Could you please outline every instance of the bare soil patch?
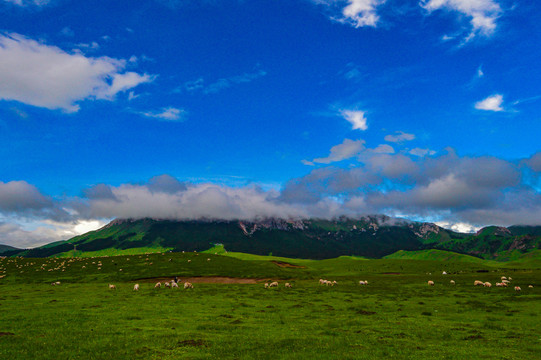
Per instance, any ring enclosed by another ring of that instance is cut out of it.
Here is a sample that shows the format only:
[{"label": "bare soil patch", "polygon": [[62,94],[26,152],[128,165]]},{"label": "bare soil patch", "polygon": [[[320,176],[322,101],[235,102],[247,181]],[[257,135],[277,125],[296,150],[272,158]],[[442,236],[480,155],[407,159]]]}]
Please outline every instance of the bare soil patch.
[{"label": "bare soil patch", "polygon": [[307,268],[304,266],[296,265],[285,262],[272,260],[271,262],[280,267],[289,268]]},{"label": "bare soil patch", "polygon": [[397,272],[385,272],[380,274],[387,275],[400,275],[403,273]]},{"label": "bare soil patch", "polygon": [[177,344],[177,346],[185,347],[189,346],[194,347],[199,347],[206,346],[205,342],[203,340],[197,339],[188,339],[190,340],[179,341]]},{"label": "bare soil patch", "polygon": [[8,332],[0,332],[0,337],[3,336],[12,336],[16,334],[9,332]]}]

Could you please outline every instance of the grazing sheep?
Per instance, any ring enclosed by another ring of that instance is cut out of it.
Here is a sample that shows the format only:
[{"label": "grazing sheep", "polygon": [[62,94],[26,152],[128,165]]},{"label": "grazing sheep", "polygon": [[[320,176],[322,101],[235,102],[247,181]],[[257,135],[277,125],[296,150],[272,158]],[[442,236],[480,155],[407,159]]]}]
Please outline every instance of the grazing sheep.
[{"label": "grazing sheep", "polygon": [[444,271],[443,270],[442,275],[447,275],[447,273],[448,272]]},{"label": "grazing sheep", "polygon": [[503,281],[502,279],[502,283],[506,284],[507,285],[510,281],[504,279]]},{"label": "grazing sheep", "polygon": [[502,283],[496,283],[495,286],[498,287],[504,287],[504,284]]},{"label": "grazing sheep", "polygon": [[135,284],[133,290],[134,291],[139,291],[139,284]]},{"label": "grazing sheep", "polygon": [[285,283],[285,287],[288,288],[292,288],[292,285],[289,283]]},{"label": "grazing sheep", "polygon": [[156,289],[157,288],[161,288],[161,283],[159,282],[155,284],[154,288]]},{"label": "grazing sheep", "polygon": [[269,287],[269,283],[265,283],[264,286],[266,289]]},{"label": "grazing sheep", "polygon": [[176,282],[172,282],[171,284],[171,288],[179,288],[178,284]]},{"label": "grazing sheep", "polygon": [[434,284],[434,281],[430,281],[432,280],[428,281],[428,285],[430,286],[434,286],[435,282]]},{"label": "grazing sheep", "polygon": [[184,285],[184,289],[192,288],[193,290],[193,285],[189,282],[185,282]]},{"label": "grazing sheep", "polygon": [[513,279],[510,277],[508,277],[508,280],[511,281]]},{"label": "grazing sheep", "polygon": [[482,285],[485,287],[490,287],[488,288],[492,287],[492,284],[490,282],[486,282]]},{"label": "grazing sheep", "polygon": [[116,290],[116,286],[112,284],[109,284],[109,289],[112,290]]},{"label": "grazing sheep", "polygon": [[533,288],[533,285],[530,285],[527,287],[532,288]]},{"label": "grazing sheep", "polygon": [[59,285],[62,283],[60,281],[56,281],[55,284],[55,285]]},{"label": "grazing sheep", "polygon": [[455,285],[455,281],[454,280],[450,280],[450,283],[451,285]]},{"label": "grazing sheep", "polygon": [[211,259],[209,258],[207,258],[207,261],[211,261]]},{"label": "grazing sheep", "polygon": [[475,280],[474,282],[474,286],[484,286],[484,282],[483,281]]},{"label": "grazing sheep", "polygon": [[333,286],[338,283],[337,282],[336,280],[335,280],[332,282]]},{"label": "grazing sheep", "polygon": [[521,290],[522,289],[518,286],[516,286],[514,287],[515,291],[520,292]]},{"label": "grazing sheep", "polygon": [[360,283],[358,284],[362,285],[366,285],[368,284],[364,281],[362,280],[358,282]]},{"label": "grazing sheep", "polygon": [[502,275],[501,280],[507,280],[507,279],[504,275],[503,277]]},{"label": "grazing sheep", "polygon": [[186,261],[189,263],[192,261],[190,260]]},{"label": "grazing sheep", "polygon": [[278,285],[278,282],[274,281],[276,282],[272,282],[269,284],[269,288],[272,287],[278,287],[279,283]]}]

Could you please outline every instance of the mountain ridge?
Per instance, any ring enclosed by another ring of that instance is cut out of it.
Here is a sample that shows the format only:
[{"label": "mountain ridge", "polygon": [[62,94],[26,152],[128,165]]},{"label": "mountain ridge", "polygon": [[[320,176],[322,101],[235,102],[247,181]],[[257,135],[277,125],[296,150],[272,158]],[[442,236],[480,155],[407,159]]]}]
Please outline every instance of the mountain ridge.
[{"label": "mountain ridge", "polygon": [[108,249],[120,252],[129,250],[133,252],[140,251],[204,251],[218,243],[223,244],[227,250],[262,255],[272,254],[285,257],[323,259],[346,255],[364,256],[371,258],[380,258],[401,250],[412,251],[416,250],[437,249],[456,252],[485,259],[509,260],[517,257],[521,254],[537,249],[541,243],[541,226],[486,227],[473,234],[455,232],[431,223],[425,223],[393,218],[383,215],[372,215],[357,218],[341,217],[333,219],[293,219],[271,218],[248,220],[221,220],[207,219],[193,220],[125,219],[116,219],[99,229],[72,238],[33,249],[10,251],[6,254],[33,257],[79,255],[86,252],[104,251]]}]

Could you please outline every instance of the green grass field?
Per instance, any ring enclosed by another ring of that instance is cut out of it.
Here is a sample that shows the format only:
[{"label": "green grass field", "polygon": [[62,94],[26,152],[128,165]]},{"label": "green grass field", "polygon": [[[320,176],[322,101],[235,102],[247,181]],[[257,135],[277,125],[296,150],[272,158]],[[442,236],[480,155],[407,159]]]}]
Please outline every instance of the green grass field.
[{"label": "green grass field", "polygon": [[[0,359],[536,359],[541,355],[541,269],[513,263],[462,261],[452,258],[446,261],[399,259],[370,260],[348,257],[318,261],[265,257],[209,251],[209,253],[167,253],[91,258],[0,259],[0,313]],[[154,289],[155,280],[176,277],[227,277],[257,279],[257,283],[251,284],[194,282],[194,289]],[[475,279],[496,283],[503,275],[513,277],[512,284],[523,288],[519,294],[512,288],[485,288],[472,286]],[[278,288],[264,289],[263,282],[276,279],[280,284]],[[319,285],[319,278],[335,280],[339,283],[332,287]],[[132,291],[135,283],[141,284],[140,292]],[[368,280],[368,286],[359,285],[358,280]],[[427,280],[435,280],[435,286],[427,287]],[[293,284],[291,290],[283,286],[285,281]],[[118,290],[108,290],[108,284],[115,284]],[[50,284],[56,281],[62,282],[57,287]],[[284,262],[295,266],[286,268]]]}]

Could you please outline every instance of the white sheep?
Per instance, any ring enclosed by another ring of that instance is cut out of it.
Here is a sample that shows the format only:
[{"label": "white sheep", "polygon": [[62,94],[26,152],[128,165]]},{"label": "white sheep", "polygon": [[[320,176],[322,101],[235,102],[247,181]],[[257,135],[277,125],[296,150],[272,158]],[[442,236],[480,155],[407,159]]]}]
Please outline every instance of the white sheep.
[{"label": "white sheep", "polygon": [[269,288],[272,287],[278,287],[278,282],[274,281],[276,282],[272,282],[269,284]]},{"label": "white sheep", "polygon": [[484,286],[484,282],[483,281],[475,280],[474,282],[474,286]]},{"label": "white sheep", "polygon": [[165,282],[164,285],[166,287],[170,287],[170,283],[169,282]]},{"label": "white sheep", "polygon": [[116,290],[116,286],[112,284],[109,284],[109,289],[112,290]]},{"label": "white sheep", "polygon": [[486,282],[482,285],[485,287],[490,287],[488,288],[492,287],[492,284],[490,282]]},{"label": "white sheep", "polygon": [[429,280],[427,284],[430,286],[434,286],[435,285],[434,281],[430,280]]},{"label": "white sheep", "polygon": [[156,289],[157,288],[161,288],[161,283],[159,282],[155,284],[154,288]]},{"label": "white sheep", "polygon": [[266,289],[269,287],[269,283],[265,283],[264,286]]},{"label": "white sheep", "polygon": [[133,290],[134,291],[139,291],[139,284],[135,284]]},{"label": "white sheep", "polygon": [[292,288],[292,285],[289,283],[285,283],[285,287],[288,288]]},{"label": "white sheep", "polygon": [[455,285],[455,281],[454,280],[450,280],[450,283],[451,285]]},{"label": "white sheep", "polygon": [[533,288],[533,285],[530,285],[527,287],[532,288]]},{"label": "white sheep", "polygon": [[184,289],[192,288],[193,290],[193,285],[189,282],[185,282],[184,285]]},{"label": "white sheep", "polygon": [[516,286],[514,287],[515,291],[520,292],[521,290],[522,289],[518,286]]},{"label": "white sheep", "polygon": [[179,288],[177,283],[176,282],[172,282],[171,284],[171,288]]},{"label": "white sheep", "polygon": [[360,283],[358,284],[362,285],[366,285],[367,283],[364,281],[362,280],[358,282]]}]

